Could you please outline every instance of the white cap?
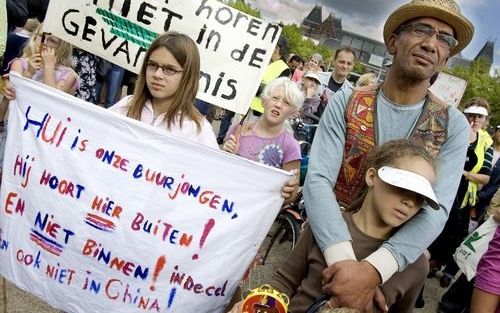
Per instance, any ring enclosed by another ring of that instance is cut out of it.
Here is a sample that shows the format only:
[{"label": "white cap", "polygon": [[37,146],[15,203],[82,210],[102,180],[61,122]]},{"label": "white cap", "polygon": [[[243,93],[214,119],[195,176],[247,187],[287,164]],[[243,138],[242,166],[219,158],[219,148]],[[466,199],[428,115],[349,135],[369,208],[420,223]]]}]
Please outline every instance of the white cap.
[{"label": "white cap", "polygon": [[378,176],[385,182],[391,185],[408,190],[415,192],[425,197],[428,204],[434,209],[439,210],[440,206],[434,193],[431,183],[424,177],[420,175],[413,172],[391,167],[387,166],[383,166],[378,171]]},{"label": "white cap", "polygon": [[488,116],[488,112],[486,108],[478,106],[471,106],[464,109],[463,113],[470,114],[477,114],[485,116]]},{"label": "white cap", "polygon": [[310,78],[317,81],[318,84],[322,83],[321,82],[319,76],[314,72],[309,72],[305,74],[304,77],[309,78]]}]

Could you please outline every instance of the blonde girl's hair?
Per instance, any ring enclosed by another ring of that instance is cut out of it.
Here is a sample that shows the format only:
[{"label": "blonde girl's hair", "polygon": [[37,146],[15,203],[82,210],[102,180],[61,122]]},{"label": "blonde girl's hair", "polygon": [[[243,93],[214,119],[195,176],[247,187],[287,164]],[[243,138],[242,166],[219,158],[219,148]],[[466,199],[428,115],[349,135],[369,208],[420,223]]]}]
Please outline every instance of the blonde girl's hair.
[{"label": "blonde girl's hair", "polygon": [[356,83],[356,87],[360,87],[367,86],[372,82],[374,82],[376,85],[377,79],[377,78],[375,74],[373,73],[367,73],[362,75],[361,75]]},{"label": "blonde girl's hair", "polygon": [[292,82],[289,78],[285,77],[280,77],[275,79],[268,83],[263,91],[262,96],[263,101],[266,101],[270,99],[277,88],[282,87],[284,88],[284,93],[285,97],[289,102],[290,105],[299,110],[302,106],[304,101],[304,96],[299,88],[296,83]]},{"label": "blonde girl's hair", "polygon": [[[55,50],[55,55],[57,60],[56,63],[68,67],[72,67],[71,57],[72,55],[72,47],[69,43],[62,40],[62,39],[58,38],[61,42]],[[42,35],[43,31],[43,24],[40,23],[33,33],[31,35],[23,51],[22,58],[28,58],[32,56],[38,52],[36,46],[36,41],[37,37]]]},{"label": "blonde girl's hair", "polygon": [[169,31],[157,37],[151,44],[145,54],[144,60],[138,77],[132,98],[129,103],[129,108],[127,116],[137,120],[140,120],[142,110],[147,100],[151,100],[152,96],[146,85],[146,73],[147,63],[153,51],[163,47],[170,52],[181,66],[183,71],[181,80],[177,89],[174,94],[173,101],[165,113],[166,114],[167,128],[170,129],[171,125],[175,123],[176,117],[180,112],[180,126],[182,129],[183,120],[188,117],[195,122],[199,133],[201,129],[202,116],[195,107],[195,99],[198,89],[200,74],[200,58],[198,49],[194,41],[187,35],[172,31]]},{"label": "blonde girl's hair", "polygon": [[33,33],[40,24],[40,22],[35,18],[29,18],[23,28],[27,31],[31,33]]}]

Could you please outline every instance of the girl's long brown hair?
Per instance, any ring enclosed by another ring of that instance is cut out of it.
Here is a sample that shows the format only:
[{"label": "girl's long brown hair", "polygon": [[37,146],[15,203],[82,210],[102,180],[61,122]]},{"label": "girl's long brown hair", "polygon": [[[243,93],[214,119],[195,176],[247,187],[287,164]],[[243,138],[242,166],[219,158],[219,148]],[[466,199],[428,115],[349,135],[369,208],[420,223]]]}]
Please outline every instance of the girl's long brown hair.
[{"label": "girl's long brown hair", "polygon": [[165,113],[168,129],[175,121],[176,115],[180,112],[180,127],[182,128],[183,120],[187,117],[194,121],[197,127],[199,133],[201,129],[202,116],[195,106],[195,99],[198,89],[200,74],[200,56],[195,42],[189,36],[176,32],[170,31],[161,35],[154,40],[146,52],[139,76],[135,87],[133,96],[129,103],[129,108],[127,116],[137,120],[140,120],[142,110],[147,100],[151,100],[152,96],[146,84],[146,65],[152,52],[159,48],[164,47],[171,53],[183,69],[182,76],[179,86],[174,95],[173,101]]}]

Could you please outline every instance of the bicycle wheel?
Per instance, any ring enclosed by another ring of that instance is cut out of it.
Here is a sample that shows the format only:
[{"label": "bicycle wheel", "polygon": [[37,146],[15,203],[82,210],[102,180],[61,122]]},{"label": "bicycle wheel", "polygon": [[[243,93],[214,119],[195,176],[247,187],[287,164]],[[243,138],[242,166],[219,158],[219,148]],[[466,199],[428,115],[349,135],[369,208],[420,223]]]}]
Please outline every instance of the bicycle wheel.
[{"label": "bicycle wheel", "polygon": [[296,219],[294,215],[288,212],[283,212],[278,215],[260,249],[257,258],[257,264],[252,270],[247,281],[243,283],[242,288],[245,289],[252,289],[266,283],[266,281],[270,279],[277,269],[285,260],[289,255],[296,244],[300,234],[301,226],[300,221]]}]

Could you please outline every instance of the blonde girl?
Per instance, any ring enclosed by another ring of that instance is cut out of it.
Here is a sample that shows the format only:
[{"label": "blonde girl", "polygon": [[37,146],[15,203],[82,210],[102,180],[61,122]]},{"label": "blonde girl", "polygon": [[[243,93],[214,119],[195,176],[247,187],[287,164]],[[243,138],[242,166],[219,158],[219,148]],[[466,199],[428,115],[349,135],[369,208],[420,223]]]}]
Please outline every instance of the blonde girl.
[{"label": "blonde girl", "polygon": [[[285,123],[290,116],[299,110],[304,100],[304,96],[296,84],[286,77],[280,77],[267,84],[261,96],[264,108],[264,112],[256,122],[244,124],[242,127],[234,126],[229,130],[226,142],[225,142],[222,150],[271,166],[298,173],[300,166],[301,155],[299,144],[292,134],[286,130]],[[292,200],[298,188],[298,181],[291,181],[283,187],[282,194],[286,201]]]},{"label": "blonde girl", "polygon": [[30,78],[65,92],[71,94],[78,88],[79,82],[79,78],[75,71],[71,68],[71,62],[72,48],[70,44],[42,30],[43,25],[41,23],[33,33],[23,51],[22,57],[12,61],[10,65],[10,70],[15,71],[21,74],[25,77]]}]

